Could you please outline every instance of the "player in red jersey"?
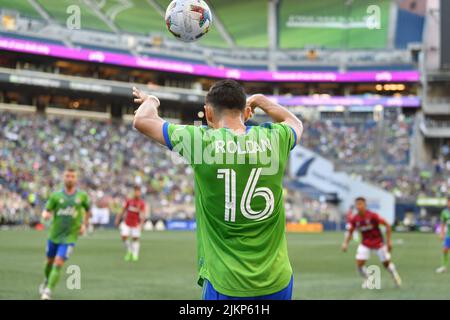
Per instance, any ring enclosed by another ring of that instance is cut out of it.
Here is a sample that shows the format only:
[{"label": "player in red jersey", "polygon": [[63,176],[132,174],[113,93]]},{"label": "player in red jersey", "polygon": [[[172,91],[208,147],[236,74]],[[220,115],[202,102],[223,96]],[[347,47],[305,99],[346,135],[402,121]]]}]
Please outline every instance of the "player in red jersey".
[{"label": "player in red jersey", "polygon": [[[401,286],[401,279],[393,263],[392,262],[390,253],[392,249],[391,234],[391,227],[386,221],[377,214],[367,210],[365,198],[360,197],[355,200],[355,205],[357,212],[352,218],[350,222],[350,228],[342,246],[342,251],[346,252],[353,232],[356,229],[360,231],[362,236],[362,240],[357,249],[356,260],[358,271],[364,279],[363,288],[366,288],[368,276],[365,266],[366,261],[370,258],[371,251],[375,251],[384,266],[392,276],[394,281],[397,286]],[[386,228],[386,239],[387,244],[384,243],[383,237],[379,225],[384,225]]]},{"label": "player in red jersey", "polygon": [[[135,186],[133,198],[126,200],[124,207],[121,213],[116,216],[115,225],[120,228],[121,236],[126,248],[127,252],[125,256],[125,261],[137,261],[139,258],[139,249],[140,245],[139,241],[141,233],[141,229],[145,219],[146,211],[146,207],[145,203],[141,197],[141,190],[139,186]],[[125,219],[121,224],[120,221],[125,214]],[[128,240],[131,236],[131,242]]]}]

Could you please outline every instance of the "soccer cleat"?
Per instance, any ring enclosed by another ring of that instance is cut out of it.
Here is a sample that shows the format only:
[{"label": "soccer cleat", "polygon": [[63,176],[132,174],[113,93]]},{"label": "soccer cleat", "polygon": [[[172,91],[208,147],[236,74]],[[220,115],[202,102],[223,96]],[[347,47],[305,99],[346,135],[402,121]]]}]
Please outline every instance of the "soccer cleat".
[{"label": "soccer cleat", "polygon": [[43,294],[45,289],[47,286],[47,280],[43,280],[45,281],[41,284],[40,283],[39,290],[39,294],[41,295]]},{"label": "soccer cleat", "polygon": [[132,254],[131,252],[127,252],[127,253],[124,258],[124,260],[128,262],[132,260]]},{"label": "soccer cleat", "polygon": [[51,291],[47,286],[43,291],[41,295],[41,300],[51,300]]},{"label": "soccer cleat", "polygon": [[361,287],[363,289],[367,289],[368,287],[368,281],[369,280],[365,279],[362,284]]},{"label": "soccer cleat", "polygon": [[131,260],[131,261],[136,262],[140,259],[139,258],[137,255],[132,255]]},{"label": "soccer cleat", "polygon": [[447,268],[444,266],[440,266],[442,267],[437,268],[435,272],[439,274],[447,272]]}]

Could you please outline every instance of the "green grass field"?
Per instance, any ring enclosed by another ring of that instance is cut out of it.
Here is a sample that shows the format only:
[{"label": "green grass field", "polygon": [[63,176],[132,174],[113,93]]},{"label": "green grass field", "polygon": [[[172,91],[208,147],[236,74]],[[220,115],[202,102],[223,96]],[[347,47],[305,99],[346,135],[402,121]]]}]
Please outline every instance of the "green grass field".
[{"label": "green grass field", "polygon": [[[81,269],[81,290],[70,290],[65,287],[67,273],[62,276],[53,297],[57,299],[200,299],[201,288],[196,285],[195,244],[195,234],[191,232],[144,232],[141,247],[141,260],[135,264],[122,261],[124,250],[117,231],[97,231],[93,236],[81,238],[78,242],[74,253],[67,265],[78,265]],[[352,244],[348,253],[340,253],[339,248],[344,235],[340,233],[326,233],[322,234],[288,234],[288,240],[290,256],[295,275],[294,299],[450,299],[450,274],[436,275],[434,271],[440,260],[440,242],[434,234],[395,234],[393,258],[405,284],[399,289],[394,288],[389,275],[383,269],[381,290],[364,290],[360,288],[361,282],[354,267],[354,254],[356,243]],[[0,299],[39,299],[37,291],[38,286],[43,277],[44,252],[46,232],[10,230],[12,231],[0,231]],[[369,262],[379,264],[375,257]]]}]

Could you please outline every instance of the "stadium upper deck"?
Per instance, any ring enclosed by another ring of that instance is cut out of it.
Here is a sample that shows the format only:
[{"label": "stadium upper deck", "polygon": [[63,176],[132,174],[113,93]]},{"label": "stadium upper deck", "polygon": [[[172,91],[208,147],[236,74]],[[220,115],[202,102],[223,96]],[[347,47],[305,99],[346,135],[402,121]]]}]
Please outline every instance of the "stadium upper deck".
[{"label": "stadium upper deck", "polygon": [[[108,48],[133,54],[169,57],[174,56],[179,60],[202,61],[208,64],[261,69],[333,69],[345,67],[350,68],[414,69],[414,60],[406,49],[412,44],[422,42],[423,12],[412,11],[413,6],[408,6],[408,1],[403,1],[400,7],[395,0],[361,0],[357,1],[325,0],[319,2],[289,0],[273,1],[278,12],[277,20],[271,20],[268,16],[270,2],[255,0],[242,1],[238,0],[212,0],[208,1],[214,13],[215,23],[209,34],[193,46],[179,43],[168,36],[163,21],[164,11],[170,0],[85,1],[77,0],[18,0],[12,1],[0,0],[0,14],[4,25],[0,29],[0,35],[7,33],[22,37],[34,36],[47,38],[73,47],[98,48]],[[65,30],[68,17],[68,8],[74,5],[79,8],[81,16],[81,30]],[[271,52],[268,37],[271,28],[277,36],[275,53]],[[374,5],[379,15],[379,24],[371,25]],[[321,11],[324,6],[328,8],[326,12]]]}]

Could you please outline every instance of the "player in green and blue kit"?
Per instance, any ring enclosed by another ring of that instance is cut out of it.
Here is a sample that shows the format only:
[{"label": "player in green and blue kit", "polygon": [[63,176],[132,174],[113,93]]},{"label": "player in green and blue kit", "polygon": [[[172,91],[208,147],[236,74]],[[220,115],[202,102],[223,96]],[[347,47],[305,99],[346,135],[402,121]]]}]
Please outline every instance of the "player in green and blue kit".
[{"label": "player in green and blue kit", "polygon": [[[141,104],[134,118],[134,127],[142,133],[184,157],[193,168],[195,177],[195,191],[199,284],[203,286],[203,299],[292,299],[292,270],[288,256],[285,234],[285,213],[283,197],[283,178],[290,151],[299,142],[303,129],[301,121],[285,108],[260,95],[254,95],[247,100],[244,90],[235,80],[223,80],[212,86],[206,98],[205,115],[208,126],[177,125],[166,122],[158,116],[159,101],[156,97],[147,95],[134,88],[135,103]],[[259,126],[248,126],[244,124],[253,114],[258,106],[275,122]]]},{"label": "player in green and blue kit", "polygon": [[443,242],[442,259],[442,265],[435,271],[438,273],[443,273],[447,271],[448,265],[448,254],[450,247],[450,197],[448,197],[447,202],[447,208],[444,209],[441,214],[440,237]]},{"label": "player in green and blue kit", "polygon": [[64,186],[63,190],[51,194],[47,202],[46,207],[42,214],[43,218],[47,220],[53,217],[50,228],[46,251],[47,261],[45,268],[45,280],[40,286],[39,290],[41,295],[41,299],[46,300],[50,300],[52,291],[59,280],[62,267],[72,251],[79,234],[83,234],[85,230],[90,207],[89,202],[88,195],[84,192],[77,189],[77,174],[74,169],[70,168],[65,170],[64,175]]}]

